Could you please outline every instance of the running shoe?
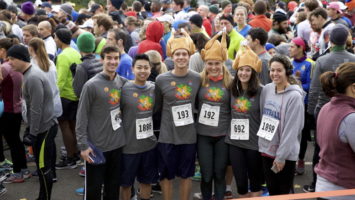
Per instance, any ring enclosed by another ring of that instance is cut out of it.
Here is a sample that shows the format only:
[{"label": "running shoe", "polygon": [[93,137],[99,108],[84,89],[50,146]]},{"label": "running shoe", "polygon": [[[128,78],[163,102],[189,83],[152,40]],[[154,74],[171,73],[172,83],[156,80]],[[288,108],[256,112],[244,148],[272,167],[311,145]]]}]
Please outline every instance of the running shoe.
[{"label": "running shoe", "polygon": [[75,193],[80,196],[83,196],[84,194],[84,188],[82,187],[83,188],[79,188],[75,190]]},{"label": "running shoe", "polygon": [[21,172],[19,173],[11,173],[4,182],[5,183],[23,183],[24,181],[24,179],[22,174]]},{"label": "running shoe", "polygon": [[13,163],[7,159],[3,160],[5,161],[0,162],[0,168],[7,169],[12,169]]},{"label": "running shoe", "polygon": [[304,185],[303,187],[303,191],[307,193],[310,192],[315,192],[315,188],[312,184],[310,185]]},{"label": "running shoe", "polygon": [[82,167],[81,168],[79,172],[79,176],[84,177],[86,176],[86,170],[84,166]]},{"label": "running shoe", "polygon": [[305,165],[304,160],[298,160],[296,170],[296,175],[303,175],[305,171]]},{"label": "running shoe", "polygon": [[233,199],[233,195],[232,191],[225,191],[224,199]]},{"label": "running shoe", "polygon": [[22,169],[21,172],[24,179],[27,179],[32,177],[32,174],[30,170],[28,169]]},{"label": "running shoe", "polygon": [[77,168],[77,164],[75,159],[74,158],[70,158],[69,157],[65,158],[66,159],[60,161],[60,162],[56,164],[56,169],[60,170],[63,169],[73,169]]},{"label": "running shoe", "polygon": [[262,196],[269,196],[269,192],[266,184],[263,184],[261,188],[262,190]]}]

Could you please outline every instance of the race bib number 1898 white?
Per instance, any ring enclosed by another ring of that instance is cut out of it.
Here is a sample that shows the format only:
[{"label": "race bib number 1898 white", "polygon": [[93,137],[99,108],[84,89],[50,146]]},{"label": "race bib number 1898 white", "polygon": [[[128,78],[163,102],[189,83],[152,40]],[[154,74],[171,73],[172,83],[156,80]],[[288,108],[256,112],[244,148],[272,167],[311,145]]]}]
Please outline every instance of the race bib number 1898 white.
[{"label": "race bib number 1898 white", "polygon": [[188,125],[194,123],[192,112],[192,108],[191,103],[187,104],[186,104],[172,107],[172,113],[175,126],[183,126]]},{"label": "race bib number 1898 white", "polygon": [[279,120],[273,118],[265,115],[263,115],[262,120],[260,125],[259,130],[257,134],[258,136],[267,140],[271,141],[275,134],[277,130],[279,124]]},{"label": "race bib number 1898 white", "polygon": [[153,122],[152,117],[147,117],[149,118],[137,119],[136,120],[136,136],[138,140],[140,139],[144,139],[153,136]]}]

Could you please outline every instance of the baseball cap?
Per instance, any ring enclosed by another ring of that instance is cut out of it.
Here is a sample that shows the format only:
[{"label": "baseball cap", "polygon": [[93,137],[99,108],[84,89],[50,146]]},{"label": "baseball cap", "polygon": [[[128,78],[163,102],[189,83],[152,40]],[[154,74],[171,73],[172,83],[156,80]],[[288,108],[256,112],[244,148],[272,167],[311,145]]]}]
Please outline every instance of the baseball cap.
[{"label": "baseball cap", "polygon": [[79,28],[94,28],[93,20],[91,19],[86,20],[82,25],[79,25]]},{"label": "baseball cap", "polygon": [[340,10],[340,5],[336,2],[330,2],[328,6],[326,7],[329,8],[336,10],[338,13],[342,14],[343,13],[341,9]]},{"label": "baseball cap", "polygon": [[167,22],[171,24],[173,23],[174,19],[171,15],[167,14],[165,14],[159,17],[157,17],[157,20],[161,22]]}]

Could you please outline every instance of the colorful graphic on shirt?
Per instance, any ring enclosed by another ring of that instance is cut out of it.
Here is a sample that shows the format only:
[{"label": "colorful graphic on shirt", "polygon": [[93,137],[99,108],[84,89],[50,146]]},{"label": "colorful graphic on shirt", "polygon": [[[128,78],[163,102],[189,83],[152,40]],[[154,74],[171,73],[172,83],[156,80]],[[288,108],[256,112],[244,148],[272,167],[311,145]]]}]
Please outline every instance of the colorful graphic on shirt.
[{"label": "colorful graphic on shirt", "polygon": [[178,84],[176,87],[176,92],[175,96],[177,99],[184,100],[188,99],[191,95],[192,89],[191,87],[185,84]]},{"label": "colorful graphic on shirt", "polygon": [[109,92],[109,96],[110,98],[108,102],[112,105],[115,105],[119,103],[120,101],[121,94],[121,90],[113,89],[112,88]]},{"label": "colorful graphic on shirt", "polygon": [[173,80],[170,84],[170,85],[175,87],[176,86],[176,82],[174,81]]},{"label": "colorful graphic on shirt", "polygon": [[205,98],[210,101],[217,102],[221,101],[223,97],[224,93],[224,91],[220,88],[214,87],[210,87],[212,88],[208,88],[206,95],[205,93]]},{"label": "colorful graphic on shirt", "polygon": [[142,96],[139,96],[138,101],[138,109],[142,111],[147,111],[152,109],[153,103],[152,97],[144,95],[140,95]]},{"label": "colorful graphic on shirt", "polygon": [[133,97],[137,98],[138,97],[138,93],[135,92],[131,95],[133,95]]},{"label": "colorful graphic on shirt", "polygon": [[108,92],[109,90],[108,86],[107,88],[106,86],[104,89],[105,92]]},{"label": "colorful graphic on shirt", "polygon": [[251,104],[251,103],[247,98],[243,97],[238,97],[235,101],[233,106],[232,107],[238,112],[246,113],[250,110]]}]

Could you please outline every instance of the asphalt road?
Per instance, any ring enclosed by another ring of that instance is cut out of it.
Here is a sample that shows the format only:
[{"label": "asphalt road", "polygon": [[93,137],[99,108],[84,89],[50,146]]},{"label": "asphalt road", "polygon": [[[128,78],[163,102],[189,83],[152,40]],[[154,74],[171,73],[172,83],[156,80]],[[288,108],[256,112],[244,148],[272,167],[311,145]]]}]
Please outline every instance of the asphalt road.
[{"label": "asphalt road", "polygon": [[[84,198],[75,194],[75,189],[83,186],[84,182],[84,178],[79,176],[78,174],[80,167],[76,169],[64,170],[57,170],[58,182],[54,184],[52,192],[52,200],[80,200]],[[32,177],[23,183],[19,183],[5,184],[5,187],[9,190],[0,199],[7,200],[35,200],[37,197],[39,189],[39,184],[38,177]],[[295,189],[295,193],[302,193],[302,185],[311,183],[312,176],[311,172],[313,148],[313,143],[309,141],[308,145],[308,149],[306,155],[306,171],[304,175],[295,177],[294,185]],[[191,199],[193,199],[192,194],[200,191],[199,186],[199,182],[193,181]],[[57,148],[59,151],[59,147],[63,145],[61,133],[59,132],[56,140],[57,144]],[[176,188],[176,193],[174,193],[174,200],[179,199],[178,194],[178,179],[174,183],[174,191]],[[234,197],[237,197],[236,187],[234,181],[233,182],[232,186]],[[28,163],[29,167],[31,171],[35,170],[34,163]],[[153,199],[158,200],[162,199],[161,195],[155,194]],[[8,149],[5,153],[7,158],[11,158],[10,157]]]}]

